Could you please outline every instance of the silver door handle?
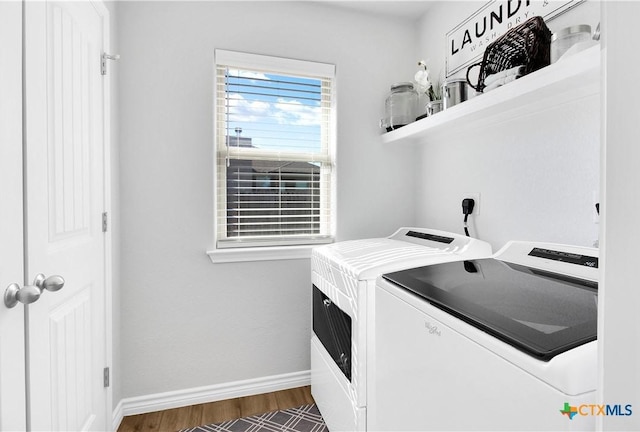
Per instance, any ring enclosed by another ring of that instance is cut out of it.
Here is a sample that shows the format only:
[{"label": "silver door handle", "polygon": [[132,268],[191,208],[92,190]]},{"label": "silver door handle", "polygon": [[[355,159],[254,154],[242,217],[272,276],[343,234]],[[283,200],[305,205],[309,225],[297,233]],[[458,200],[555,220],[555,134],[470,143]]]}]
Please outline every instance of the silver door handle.
[{"label": "silver door handle", "polygon": [[35,278],[33,284],[22,287],[15,283],[9,285],[5,291],[4,298],[4,303],[7,308],[12,308],[16,306],[18,302],[25,304],[33,303],[39,299],[44,290],[54,292],[63,288],[65,282],[64,278],[58,275],[54,275],[46,277],[42,274],[38,274]]}]

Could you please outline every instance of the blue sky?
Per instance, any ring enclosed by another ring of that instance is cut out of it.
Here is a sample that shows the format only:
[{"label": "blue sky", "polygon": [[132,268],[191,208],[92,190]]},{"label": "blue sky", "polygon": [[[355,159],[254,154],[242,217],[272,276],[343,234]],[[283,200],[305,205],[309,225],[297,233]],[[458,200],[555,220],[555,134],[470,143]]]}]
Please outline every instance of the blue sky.
[{"label": "blue sky", "polygon": [[229,136],[236,136],[235,128],[242,128],[241,137],[252,138],[252,143],[255,147],[278,149],[286,151],[320,151],[320,121],[321,117],[320,96],[321,80],[229,69],[229,91],[228,132]]}]

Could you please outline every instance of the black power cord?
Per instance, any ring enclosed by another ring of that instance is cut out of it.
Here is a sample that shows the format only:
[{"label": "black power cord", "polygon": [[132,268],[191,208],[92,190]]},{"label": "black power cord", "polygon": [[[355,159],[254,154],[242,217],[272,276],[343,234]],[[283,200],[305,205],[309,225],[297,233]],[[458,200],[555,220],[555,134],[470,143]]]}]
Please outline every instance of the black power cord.
[{"label": "black power cord", "polygon": [[466,198],[462,200],[462,209],[464,216],[464,231],[467,237],[471,237],[470,236],[467,223],[469,214],[472,214],[475,204],[475,203],[474,199],[470,198]]}]

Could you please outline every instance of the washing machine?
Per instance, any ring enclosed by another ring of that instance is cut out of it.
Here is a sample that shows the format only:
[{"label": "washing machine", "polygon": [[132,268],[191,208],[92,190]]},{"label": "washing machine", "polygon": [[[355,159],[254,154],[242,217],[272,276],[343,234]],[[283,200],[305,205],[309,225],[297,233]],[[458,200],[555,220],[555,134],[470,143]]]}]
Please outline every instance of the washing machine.
[{"label": "washing machine", "polygon": [[597,369],[597,307],[598,249],[544,243],[510,242],[491,258],[425,266],[384,274],[377,281],[375,312],[375,339],[372,344],[371,381],[369,385],[368,429],[374,431],[595,431],[595,411],[590,408],[596,403]]},{"label": "washing machine", "polygon": [[368,340],[373,336],[369,326],[373,319],[374,291],[376,278],[383,273],[429,264],[457,261],[492,256],[491,246],[486,242],[456,234],[437,230],[418,228],[401,228],[389,237],[340,242],[315,248],[312,253],[313,327],[311,342],[311,392],[330,431],[366,431]]}]

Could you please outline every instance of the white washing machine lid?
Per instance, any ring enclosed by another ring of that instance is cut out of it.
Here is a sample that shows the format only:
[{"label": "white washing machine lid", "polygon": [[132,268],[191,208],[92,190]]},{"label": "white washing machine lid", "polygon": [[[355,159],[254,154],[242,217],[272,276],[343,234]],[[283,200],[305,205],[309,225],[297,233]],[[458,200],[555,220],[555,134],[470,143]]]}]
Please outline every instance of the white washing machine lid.
[{"label": "white washing machine lid", "polygon": [[374,279],[382,273],[394,271],[403,268],[453,260],[460,256],[471,258],[491,256],[491,246],[483,241],[457,234],[433,229],[403,227],[387,238],[374,238],[359,240],[344,241],[315,248],[312,253],[317,257],[340,267],[340,270],[355,277],[360,280]]},{"label": "white washing machine lid", "polygon": [[[414,294],[438,308],[538,359],[547,361],[557,355],[589,342],[596,340],[597,322],[597,282],[593,279],[580,278],[569,274],[550,271],[544,267],[559,268],[577,266],[586,266],[593,272],[594,257],[597,266],[597,254],[568,254],[559,248],[531,246],[526,257],[519,261],[536,260],[539,265],[534,267],[500,260],[500,252],[493,258],[431,265],[385,274],[383,278]],[[513,255],[505,254],[514,262]]]}]

